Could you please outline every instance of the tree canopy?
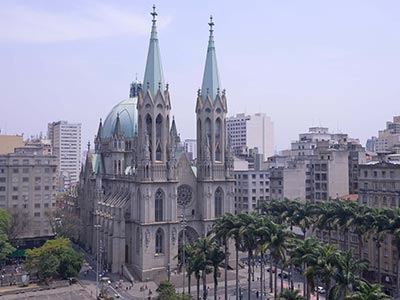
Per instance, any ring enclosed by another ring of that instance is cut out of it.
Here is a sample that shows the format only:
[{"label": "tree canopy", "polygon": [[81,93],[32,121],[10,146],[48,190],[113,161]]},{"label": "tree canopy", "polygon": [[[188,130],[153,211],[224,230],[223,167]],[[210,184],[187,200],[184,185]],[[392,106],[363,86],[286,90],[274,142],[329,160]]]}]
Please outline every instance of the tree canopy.
[{"label": "tree canopy", "polygon": [[49,240],[41,247],[26,251],[26,262],[28,269],[34,272],[37,272],[40,279],[45,280],[58,276],[65,279],[70,277],[74,277],[78,275],[83,263],[83,259],[82,255],[71,248],[69,239],[65,238],[58,238],[53,240]]}]

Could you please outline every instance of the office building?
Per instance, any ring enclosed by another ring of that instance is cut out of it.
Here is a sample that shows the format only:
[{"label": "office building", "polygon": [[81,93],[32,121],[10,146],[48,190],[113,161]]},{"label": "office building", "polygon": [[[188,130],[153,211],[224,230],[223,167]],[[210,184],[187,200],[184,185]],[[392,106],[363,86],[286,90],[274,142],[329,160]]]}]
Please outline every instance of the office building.
[{"label": "office building", "polygon": [[227,132],[231,140],[231,144],[235,155],[245,155],[249,154],[250,149],[257,149],[257,153],[263,154],[263,161],[274,154],[274,140],[273,123],[270,118],[264,113],[259,113],[248,115],[241,113],[227,118]]},{"label": "office building", "polygon": [[81,167],[81,124],[77,123],[70,123],[66,121],[59,121],[48,124],[48,138],[51,142],[52,150],[53,154],[58,158],[58,171],[57,182],[58,190],[61,191],[68,190],[72,184],[77,183],[79,179],[79,175]]},{"label": "office building", "polygon": [[5,154],[0,155],[0,208],[6,208],[10,213],[18,218],[16,226],[20,226],[18,233],[17,238],[28,238],[53,235],[53,233],[49,224],[49,217],[45,214],[55,208],[55,186],[57,170],[57,161],[56,157],[48,154],[48,148],[39,143],[32,142],[27,145],[22,147],[17,147],[13,153]]}]

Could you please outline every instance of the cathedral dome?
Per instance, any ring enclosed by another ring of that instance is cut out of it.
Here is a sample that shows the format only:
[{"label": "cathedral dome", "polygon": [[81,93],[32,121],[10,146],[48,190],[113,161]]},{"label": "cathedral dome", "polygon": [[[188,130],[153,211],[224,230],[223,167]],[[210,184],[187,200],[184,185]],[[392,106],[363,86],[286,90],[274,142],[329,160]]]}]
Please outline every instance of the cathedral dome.
[{"label": "cathedral dome", "polygon": [[137,101],[137,97],[131,97],[122,101],[112,108],[112,109],[106,118],[103,125],[102,132],[102,138],[108,138],[112,137],[118,114],[120,121],[120,127],[123,133],[126,138],[133,138],[137,130],[137,107],[136,109]]}]

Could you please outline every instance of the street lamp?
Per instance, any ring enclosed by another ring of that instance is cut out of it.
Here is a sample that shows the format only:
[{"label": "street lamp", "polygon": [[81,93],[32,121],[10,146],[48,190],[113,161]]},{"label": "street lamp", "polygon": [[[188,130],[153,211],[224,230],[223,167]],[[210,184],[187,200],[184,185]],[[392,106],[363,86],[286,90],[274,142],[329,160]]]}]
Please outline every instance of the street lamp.
[{"label": "street lamp", "polygon": [[96,231],[96,291],[95,296],[96,294],[96,300],[98,297],[98,292],[99,274],[99,231],[101,227],[101,225],[99,224],[95,224],[94,227]]},{"label": "street lamp", "polygon": [[183,289],[182,293],[184,296],[185,292],[185,233],[187,222],[186,218],[185,217],[185,208],[184,206],[182,215],[180,217],[181,221],[182,233],[182,263],[183,285]]}]

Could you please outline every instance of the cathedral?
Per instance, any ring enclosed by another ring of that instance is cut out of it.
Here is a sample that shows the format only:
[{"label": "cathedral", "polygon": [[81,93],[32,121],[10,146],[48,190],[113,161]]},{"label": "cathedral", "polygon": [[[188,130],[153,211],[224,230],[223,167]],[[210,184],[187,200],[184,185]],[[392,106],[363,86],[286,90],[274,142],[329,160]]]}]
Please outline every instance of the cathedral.
[{"label": "cathedral", "polygon": [[227,212],[233,212],[233,193],[234,189],[233,172],[233,159],[229,140],[226,135],[227,100],[225,90],[221,89],[215,50],[212,17],[209,23],[209,36],[206,60],[201,90],[194,92],[193,103],[195,110],[197,138],[197,163],[190,162],[179,146],[180,140],[175,120],[170,115],[173,99],[170,99],[169,86],[165,84],[157,33],[157,14],[153,6],[151,34],[143,82],[134,81],[131,85],[129,98],[115,105],[104,121],[100,120],[97,134],[94,141],[94,151],[88,151],[84,168],[81,173],[79,191],[78,204],[82,227],[80,240],[85,248],[95,253],[101,248],[102,262],[112,273],[128,271],[141,280],[151,280],[157,278],[166,278],[168,272],[177,267],[179,261],[178,257],[179,244],[192,242],[208,233],[215,219]]}]

